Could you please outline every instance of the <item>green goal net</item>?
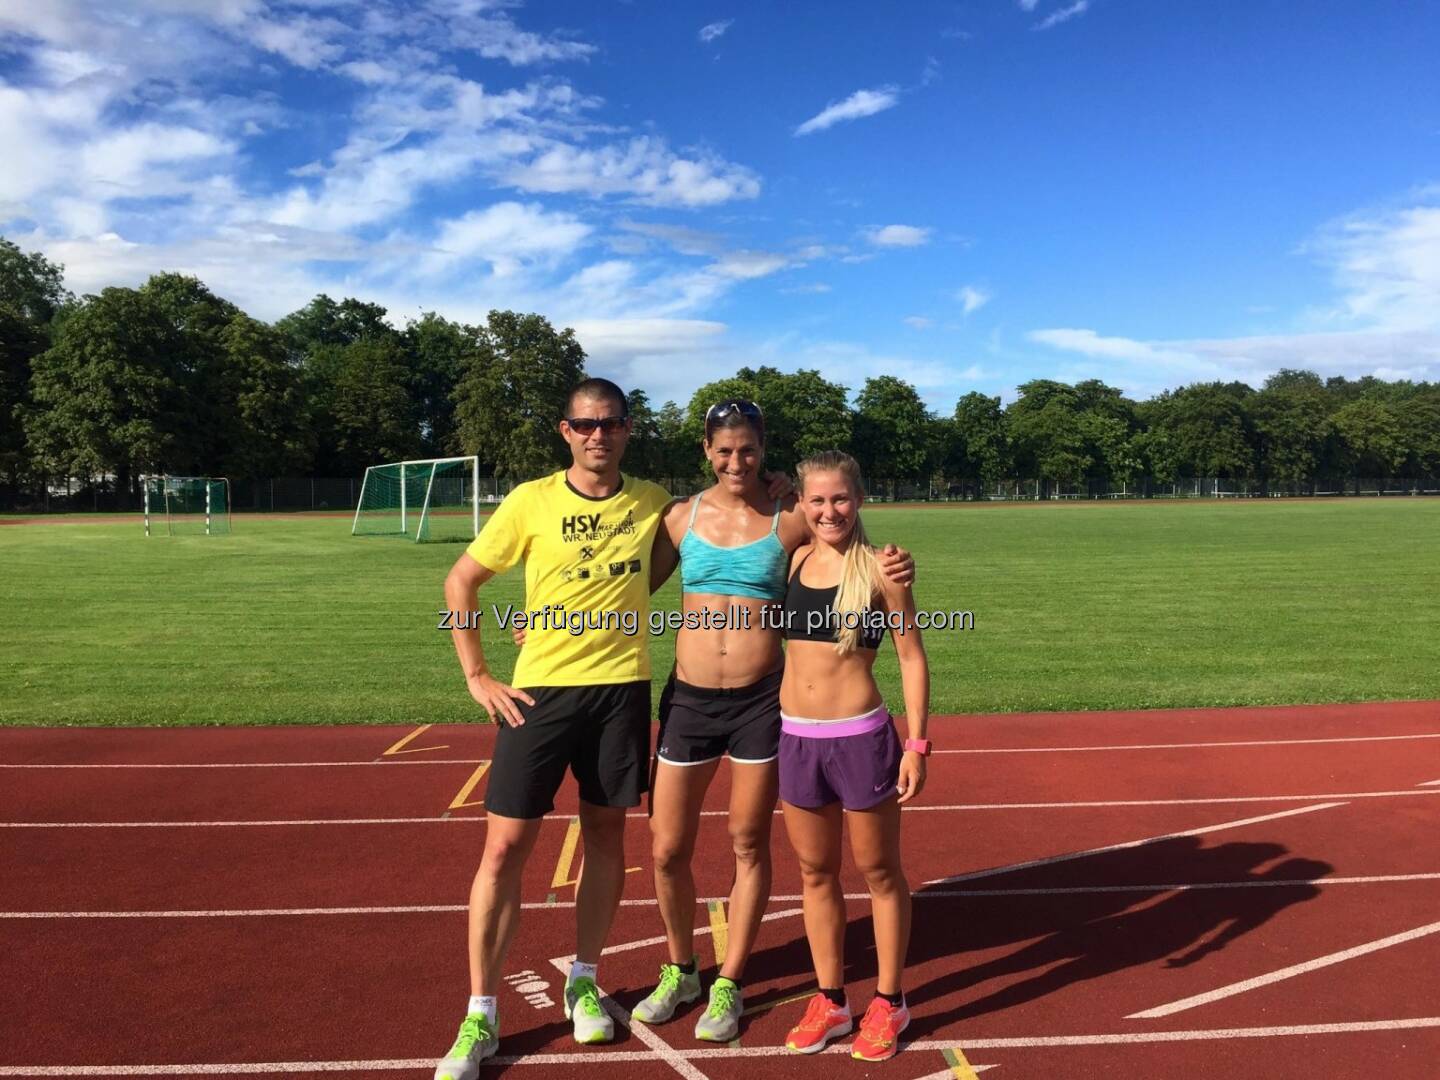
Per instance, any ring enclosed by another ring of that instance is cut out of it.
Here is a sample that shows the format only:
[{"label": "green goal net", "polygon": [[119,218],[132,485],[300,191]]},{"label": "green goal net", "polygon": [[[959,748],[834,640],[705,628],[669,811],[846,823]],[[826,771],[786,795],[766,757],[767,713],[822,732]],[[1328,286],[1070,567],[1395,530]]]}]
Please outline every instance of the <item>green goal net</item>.
[{"label": "green goal net", "polygon": [[472,457],[417,460],[368,467],[352,527],[352,535],[399,535],[419,542],[471,541],[479,530],[478,458]]},{"label": "green goal net", "polygon": [[229,534],[232,530],[231,504],[228,478],[164,476],[147,477],[144,482],[144,510],[146,534],[183,535],[210,535]]}]

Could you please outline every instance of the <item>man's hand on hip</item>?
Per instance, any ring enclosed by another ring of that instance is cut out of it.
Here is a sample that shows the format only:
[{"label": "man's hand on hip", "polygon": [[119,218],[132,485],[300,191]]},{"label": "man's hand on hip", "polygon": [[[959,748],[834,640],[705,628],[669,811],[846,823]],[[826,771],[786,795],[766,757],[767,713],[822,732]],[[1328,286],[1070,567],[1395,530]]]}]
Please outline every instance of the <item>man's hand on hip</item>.
[{"label": "man's hand on hip", "polygon": [[467,687],[473,699],[484,708],[491,723],[498,723],[497,715],[512,727],[523,726],[525,719],[515,702],[520,701],[532,706],[536,703],[527,693],[500,682],[487,673],[467,677]]}]

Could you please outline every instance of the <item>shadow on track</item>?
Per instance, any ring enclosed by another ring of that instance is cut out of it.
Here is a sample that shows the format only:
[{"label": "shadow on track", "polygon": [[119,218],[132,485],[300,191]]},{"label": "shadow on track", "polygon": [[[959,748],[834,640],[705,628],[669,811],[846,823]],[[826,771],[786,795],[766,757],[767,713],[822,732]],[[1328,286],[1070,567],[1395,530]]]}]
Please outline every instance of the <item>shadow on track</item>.
[{"label": "shadow on track", "polygon": [[[1169,968],[1195,964],[1257,928],[1289,906],[1315,898],[1321,892],[1312,882],[1333,871],[1331,864],[1307,858],[1284,858],[1289,850],[1276,843],[1234,842],[1204,848],[1197,837],[1178,837],[1047,866],[997,873],[976,880],[939,882],[916,889],[907,970],[907,998],[920,1008],[906,1037],[918,1039],[959,1020],[1023,1004],[1078,982],[1093,980],[1126,968],[1162,962]],[[782,979],[785,984],[754,1004],[792,994],[813,982],[808,947],[801,932],[787,944],[755,953],[747,971],[748,980]],[[876,977],[872,925],[868,916],[850,921],[846,931],[846,984]],[[1036,972],[982,996],[933,1011],[947,999],[989,981]],[[970,955],[1015,945],[1022,947],[982,963],[970,962]],[[1176,890],[1165,886],[1223,883],[1230,887]],[[1060,892],[1064,890],[1133,886],[1122,891]]]}]

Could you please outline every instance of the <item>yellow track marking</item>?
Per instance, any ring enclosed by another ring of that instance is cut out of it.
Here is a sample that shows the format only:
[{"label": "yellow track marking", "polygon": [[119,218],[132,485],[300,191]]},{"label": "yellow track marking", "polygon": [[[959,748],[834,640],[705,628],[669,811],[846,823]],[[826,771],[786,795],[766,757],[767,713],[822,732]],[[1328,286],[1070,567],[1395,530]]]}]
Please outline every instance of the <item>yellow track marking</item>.
[{"label": "yellow track marking", "polygon": [[728,950],[728,925],[724,901],[714,900],[708,904],[713,946],[717,968],[723,966]]},{"label": "yellow track marking", "polygon": [[570,820],[557,862],[551,888],[556,889],[578,883],[578,877],[571,879],[570,874],[581,833],[580,818],[575,817]]},{"label": "yellow track marking", "polygon": [[961,1047],[957,1047],[942,1051],[943,1056],[957,1080],[978,1080],[976,1072],[966,1058]]},{"label": "yellow track marking", "polygon": [[434,750],[447,749],[448,745],[417,747],[406,749],[407,745],[433,726],[431,723],[419,726],[413,731],[399,740],[383,752],[382,756],[391,756],[400,754],[424,752]]},{"label": "yellow track marking", "polygon": [[489,759],[481,762],[451,802],[448,809],[454,810],[467,807],[483,805],[483,800],[467,801],[491,765]]}]

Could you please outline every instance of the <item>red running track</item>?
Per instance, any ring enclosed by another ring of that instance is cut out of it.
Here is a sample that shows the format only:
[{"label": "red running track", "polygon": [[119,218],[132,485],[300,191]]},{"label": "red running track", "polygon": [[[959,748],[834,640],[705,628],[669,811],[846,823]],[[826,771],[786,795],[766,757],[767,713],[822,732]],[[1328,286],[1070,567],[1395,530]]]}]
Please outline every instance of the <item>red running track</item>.
[{"label": "red running track", "polygon": [[[774,900],[746,978],[747,1024],[735,1046],[707,1047],[690,1037],[694,1013],[598,1050],[573,1045],[556,1004],[531,1005],[518,991],[501,996],[505,1062],[540,1065],[557,1076],[691,1077],[825,1075],[832,1069],[897,1078],[959,1076],[1171,1077],[1219,1070],[1229,1077],[1433,1078],[1440,1055],[1440,902],[1440,704],[1424,702],[1295,708],[948,718],[935,721],[936,755],[921,806],[905,815],[906,867],[917,902],[907,985],[914,1018],[903,1054],[884,1066],[785,1055],[778,1048],[812,982],[798,911],[799,876],[776,818]],[[477,726],[427,729],[20,730],[0,732],[0,925],[6,976],[0,984],[0,1075],[319,1075],[425,1077],[453,1033],[465,991],[463,898],[483,841],[483,765],[494,731]],[[566,856],[574,793],[566,790],[528,869],[512,967],[553,1003],[562,979],[553,962],[573,949],[572,885],[578,855]],[[645,994],[664,955],[649,872],[647,823],[637,813],[627,829],[633,873],[599,980],[623,1009]],[[848,865],[847,987],[858,1009],[874,989],[867,900]],[[730,884],[724,816],[715,812],[703,823],[696,881],[703,897],[722,897]],[[724,914],[697,909],[702,963],[715,961],[710,924]],[[724,768],[708,805],[724,807]]]}]

